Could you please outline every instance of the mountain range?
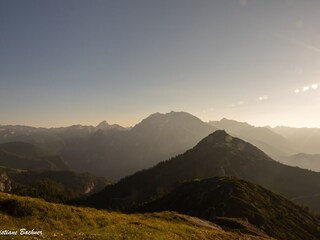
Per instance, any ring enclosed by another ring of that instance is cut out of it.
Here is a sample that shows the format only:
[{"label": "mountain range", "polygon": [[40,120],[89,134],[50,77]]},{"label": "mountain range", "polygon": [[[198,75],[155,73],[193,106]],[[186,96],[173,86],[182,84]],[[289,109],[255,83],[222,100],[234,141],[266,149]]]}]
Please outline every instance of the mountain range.
[{"label": "mountain range", "polygon": [[88,171],[96,175],[105,176],[109,179],[115,181],[130,174],[142,169],[151,167],[159,162],[183,152],[192,147],[204,137],[215,130],[216,128],[185,112],[171,112],[166,114],[155,113],[143,120],[132,128],[128,129],[117,125],[110,125],[105,122],[98,124],[97,127],[75,125],[70,127],[49,129],[18,126],[0,126],[0,142],[19,141],[28,142],[40,147],[53,154],[57,154],[67,161],[71,168],[76,171]]},{"label": "mountain range", "polygon": [[[157,216],[169,216],[169,225],[162,223],[170,228],[176,227],[176,219],[183,219],[181,223],[185,224],[191,221],[197,232],[199,225],[219,232],[221,239],[272,239],[315,240],[320,238],[320,219],[313,213],[320,212],[320,173],[316,172],[319,158],[315,148],[305,148],[303,144],[311,140],[317,141],[317,131],[279,127],[255,127],[248,124],[226,119],[205,123],[196,117],[184,112],[171,112],[166,114],[154,113],[133,127],[127,128],[104,121],[94,127],[77,125],[63,128],[37,128],[21,126],[0,126],[0,189],[4,192],[44,199],[47,201],[81,205],[111,210],[133,213],[139,212],[150,221],[157,221],[148,217],[148,212],[161,211],[174,211],[179,213],[161,213]],[[0,214],[8,214],[15,218],[32,216],[37,218],[38,214],[32,215],[36,206],[27,205],[24,199],[15,198],[20,204],[7,207],[0,206]],[[87,218],[93,210],[81,210],[70,210],[82,212],[82,218]],[[98,225],[102,222],[96,219],[88,225]],[[142,226],[149,223],[137,220],[136,224]],[[113,185],[105,179],[116,181]],[[106,217],[102,211],[97,214]],[[45,209],[52,209],[47,204]],[[125,220],[130,215],[121,217]],[[2,199],[7,199],[5,194]],[[91,174],[103,176],[97,177]]]},{"label": "mountain range", "polygon": [[310,170],[318,171],[320,164],[317,160],[296,161],[292,164],[286,160],[287,157],[301,153],[308,155],[320,154],[319,145],[320,133],[317,129],[278,127],[274,128],[268,127],[255,127],[249,124],[226,119],[206,123],[188,113],[182,112],[172,112],[164,114],[158,113],[150,115],[132,128],[125,128],[115,124],[108,124],[105,120],[95,127],[91,126],[74,125],[69,127],[57,128],[37,128],[21,126],[0,126],[0,143],[15,142],[26,142],[40,148],[49,155],[56,155],[62,158],[75,171],[88,171],[96,175],[104,176],[111,180],[116,181],[139,170],[149,168],[162,161],[182,153],[193,146],[203,138],[217,129],[225,130],[232,135],[241,138],[258,147],[275,160],[291,165],[306,168],[305,161],[313,162],[307,166]]}]

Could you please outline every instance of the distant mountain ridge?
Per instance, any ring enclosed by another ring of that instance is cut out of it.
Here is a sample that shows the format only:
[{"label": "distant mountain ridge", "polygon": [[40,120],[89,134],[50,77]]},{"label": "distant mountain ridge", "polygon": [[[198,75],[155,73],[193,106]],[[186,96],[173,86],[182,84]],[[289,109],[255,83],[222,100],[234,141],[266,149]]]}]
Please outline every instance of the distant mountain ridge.
[{"label": "distant mountain ridge", "polygon": [[266,127],[255,127],[249,124],[244,122],[240,122],[224,118],[219,121],[210,121],[209,124],[221,130],[225,130],[235,137],[238,137],[249,142],[254,145],[258,147],[270,156],[274,157],[275,156],[281,156],[288,155],[296,153],[297,149],[294,144],[284,137],[274,132],[270,129]]},{"label": "distant mountain ridge", "polygon": [[283,163],[292,166],[297,166],[306,169],[318,172],[320,172],[320,154],[313,154],[299,153],[294,155],[288,156],[280,156],[275,159],[278,160]]},{"label": "distant mountain ridge", "polygon": [[158,113],[152,114],[130,129],[127,129],[115,124],[111,125],[104,121],[97,125],[97,127],[76,125],[65,128],[42,129],[26,128],[19,126],[15,129],[12,125],[8,129],[0,125],[0,142],[13,141],[22,141],[32,143],[60,156],[67,161],[72,169],[80,172],[87,171],[100,176],[104,176],[114,181],[133,173],[139,170],[151,167],[159,162],[183,152],[192,147],[204,137],[217,129],[202,121],[198,118],[188,113],[187,112],[172,112],[164,114]]},{"label": "distant mountain ridge", "polygon": [[320,128],[297,128],[281,126],[279,127],[272,128],[272,132],[273,131],[283,136],[287,139],[289,140],[297,146],[299,150],[298,153],[303,152],[301,153],[314,154],[320,154]]},{"label": "distant mountain ridge", "polygon": [[106,121],[104,120],[95,127],[98,130],[107,130],[114,129],[121,130],[125,130],[127,129],[117,124],[113,124],[111,125]]},{"label": "distant mountain ridge", "polygon": [[227,130],[230,134],[245,140],[258,147],[274,159],[290,166],[298,166],[298,167],[314,171],[320,172],[320,161],[316,161],[320,158],[316,156],[320,154],[320,129],[316,128],[302,128],[280,127],[270,128],[272,127],[255,127],[247,123],[227,119],[225,117],[219,121],[211,121],[208,123],[220,129]]},{"label": "distant mountain ridge", "polygon": [[[174,111],[165,114],[159,113],[152,114],[133,127],[126,128],[103,121],[96,126],[90,126],[74,125],[69,127],[55,128],[37,128],[21,126],[0,126],[0,143],[13,142],[26,142],[34,145],[53,155],[57,155],[67,161],[73,171],[88,171],[96,175],[105,176],[109,179],[116,181],[139,170],[149,168],[162,161],[182,153],[195,145],[203,138],[217,129],[227,130],[232,135],[245,140],[258,147],[274,159],[281,161],[285,157],[300,153],[318,153],[320,138],[317,129],[301,129],[285,128],[255,127],[248,124],[226,119],[206,123],[188,113]],[[303,168],[305,164],[301,163],[296,165]]]}]

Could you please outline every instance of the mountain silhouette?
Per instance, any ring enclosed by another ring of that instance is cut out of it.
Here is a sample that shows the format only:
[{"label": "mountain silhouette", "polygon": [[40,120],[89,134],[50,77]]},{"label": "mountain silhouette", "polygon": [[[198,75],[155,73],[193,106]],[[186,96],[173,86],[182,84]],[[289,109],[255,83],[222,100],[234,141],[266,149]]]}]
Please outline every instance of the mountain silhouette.
[{"label": "mountain silhouette", "polygon": [[[138,172],[130,176],[124,178],[117,183],[94,195],[87,200],[90,205],[102,208],[119,209],[126,209],[166,194],[181,182],[196,179],[203,179],[218,176],[232,176],[244,179],[261,185],[264,187],[291,199],[303,196],[315,196],[320,193],[320,173],[310,171],[294,167],[287,166],[273,160],[256,147],[240,139],[231,136],[222,130],[218,130],[208,136],[202,140],[193,148],[178,156],[166,161],[160,163],[152,168]],[[308,205],[314,210],[320,210],[320,203],[315,203]]]},{"label": "mountain silhouette", "polygon": [[112,131],[97,131],[80,141],[81,137],[67,145],[62,155],[65,159],[69,159],[73,168],[79,171],[88,171],[108,178],[114,181],[133,173],[139,170],[151,167],[164,160],[181,153],[192,147],[205,136],[216,129],[190,114],[183,112],[171,112],[166,114],[156,113],[151,115],[136,125],[131,129],[124,131],[118,131],[115,129]]},{"label": "mountain silhouette", "polygon": [[103,131],[108,130],[114,129],[121,130],[125,130],[127,129],[117,124],[108,124],[108,122],[107,121],[103,121],[97,125],[96,128],[98,130],[105,130]]}]

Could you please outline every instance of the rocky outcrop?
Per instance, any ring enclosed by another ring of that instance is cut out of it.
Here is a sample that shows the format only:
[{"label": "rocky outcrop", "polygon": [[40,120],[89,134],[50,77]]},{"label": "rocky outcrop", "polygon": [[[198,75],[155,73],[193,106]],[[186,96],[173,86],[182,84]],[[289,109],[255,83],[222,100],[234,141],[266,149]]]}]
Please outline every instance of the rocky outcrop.
[{"label": "rocky outcrop", "polygon": [[0,191],[3,192],[10,192],[12,190],[12,186],[10,178],[8,177],[6,173],[1,173],[0,176]]}]

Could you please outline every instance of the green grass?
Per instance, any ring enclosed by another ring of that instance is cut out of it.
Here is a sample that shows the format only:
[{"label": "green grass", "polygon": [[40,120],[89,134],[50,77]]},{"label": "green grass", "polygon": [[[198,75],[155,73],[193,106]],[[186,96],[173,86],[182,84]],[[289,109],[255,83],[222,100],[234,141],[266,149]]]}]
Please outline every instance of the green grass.
[{"label": "green grass", "polygon": [[[0,193],[0,230],[18,230],[22,228],[39,230],[43,231],[43,239],[50,239],[140,239],[155,239],[159,240],[176,239],[192,239],[196,240],[205,239],[212,239],[221,240],[225,239],[232,240],[245,240],[272,239],[259,237],[232,232],[227,232],[221,229],[201,223],[201,222],[173,212],[168,212],[144,214],[126,214],[99,210],[88,208],[83,208],[45,202],[44,200],[27,197],[23,197],[2,193]],[[36,237],[23,238],[19,237],[6,237],[9,239],[35,239]]]}]

